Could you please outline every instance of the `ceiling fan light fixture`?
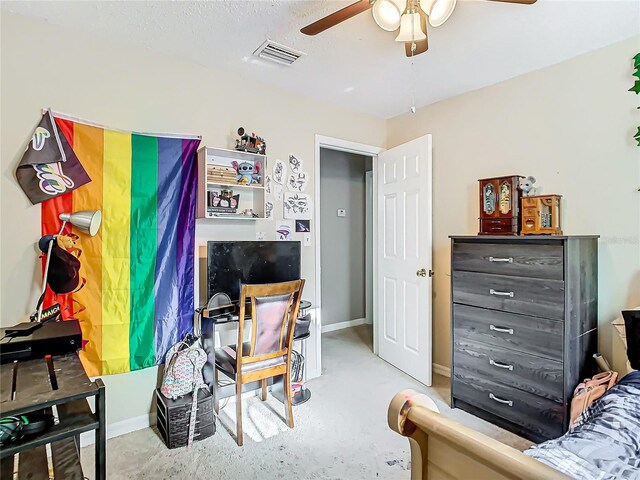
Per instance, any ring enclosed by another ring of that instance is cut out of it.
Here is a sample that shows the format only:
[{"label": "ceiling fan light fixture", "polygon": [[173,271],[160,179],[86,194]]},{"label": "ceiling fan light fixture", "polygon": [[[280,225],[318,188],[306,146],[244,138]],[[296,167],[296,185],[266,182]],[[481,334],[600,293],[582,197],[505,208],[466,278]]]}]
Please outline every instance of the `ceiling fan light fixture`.
[{"label": "ceiling fan light fixture", "polygon": [[373,17],[377,25],[384,30],[389,31],[397,30],[400,26],[402,13],[403,13],[406,6],[406,0],[376,0],[372,8]]},{"label": "ceiling fan light fixture", "polygon": [[438,0],[427,2],[423,1],[423,3],[429,3],[429,5],[425,11],[428,15],[430,26],[437,27],[445,23],[454,11],[456,4],[456,0]]},{"label": "ceiling fan light fixture", "polygon": [[412,42],[426,39],[426,33],[421,29],[420,13],[404,13],[401,18],[400,31],[395,40],[398,42]]}]

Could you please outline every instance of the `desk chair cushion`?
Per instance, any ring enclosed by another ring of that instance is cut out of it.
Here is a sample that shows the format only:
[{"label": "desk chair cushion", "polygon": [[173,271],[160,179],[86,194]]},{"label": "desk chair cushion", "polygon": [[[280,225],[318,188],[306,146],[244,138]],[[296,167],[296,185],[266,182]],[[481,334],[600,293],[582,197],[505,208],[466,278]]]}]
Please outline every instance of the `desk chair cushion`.
[{"label": "desk chair cushion", "polygon": [[[233,377],[236,373],[236,345],[231,345],[215,350],[215,358],[216,368]],[[243,365],[242,370],[244,373],[267,368],[279,365],[284,365],[287,357],[283,356],[257,362],[254,362]],[[250,342],[243,342],[243,356],[248,356],[250,351]]]}]

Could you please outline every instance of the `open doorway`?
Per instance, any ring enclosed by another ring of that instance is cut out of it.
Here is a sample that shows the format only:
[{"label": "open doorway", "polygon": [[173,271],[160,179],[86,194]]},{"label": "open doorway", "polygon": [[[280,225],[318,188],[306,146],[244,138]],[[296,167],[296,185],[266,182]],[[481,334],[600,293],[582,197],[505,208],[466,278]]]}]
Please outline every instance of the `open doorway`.
[{"label": "open doorway", "polygon": [[[347,140],[315,134],[315,139],[314,174],[314,211],[315,227],[313,232],[315,251],[315,273],[314,280],[315,302],[313,309],[312,336],[308,342],[308,352],[306,360],[307,372],[307,379],[311,379],[321,375],[323,371],[323,341],[322,328],[325,322],[322,312],[325,301],[332,302],[331,298],[324,298],[322,291],[321,268],[322,258],[324,254],[321,245],[321,222],[322,214],[320,194],[321,190],[320,179],[320,165],[321,149],[327,149],[367,156],[372,158],[372,164],[373,168],[371,189],[375,200],[377,187],[377,161],[378,155],[385,150],[379,147],[359,143]],[[372,240],[373,262],[373,297],[371,318],[373,323],[373,352],[377,354],[378,342],[376,324],[376,284],[375,275],[377,260],[375,255],[377,242],[374,235]],[[376,230],[375,201],[373,202],[372,219],[374,233]],[[345,330],[337,330],[325,334],[329,336]],[[364,349],[370,352],[370,348],[360,342]],[[332,355],[325,351],[325,358]],[[337,210],[333,213],[337,215]]]},{"label": "open doorway", "polygon": [[319,195],[320,207],[321,293],[323,300],[321,307],[322,333],[349,343],[351,347],[364,347],[373,352],[372,304],[373,282],[373,171],[373,156],[320,147],[320,191]]},{"label": "open doorway", "polygon": [[[312,324],[313,335],[309,344],[308,363],[308,378],[319,376],[323,370],[323,357],[329,359],[337,349],[324,350],[321,330],[325,323],[330,324],[336,320],[325,319],[324,304],[334,300],[322,293],[322,258],[330,251],[340,247],[334,240],[329,247],[321,245],[322,228],[321,187],[321,149],[328,149],[373,157],[373,197],[372,220],[373,226],[372,245],[373,255],[372,284],[373,353],[426,385],[431,385],[432,369],[432,226],[432,135],[427,135],[387,150],[381,148],[324,136],[315,136],[314,189],[316,200],[314,205],[316,259],[314,320]],[[325,336],[345,331],[336,329]],[[337,336],[338,343],[345,338]],[[360,342],[362,348],[371,351]]]}]

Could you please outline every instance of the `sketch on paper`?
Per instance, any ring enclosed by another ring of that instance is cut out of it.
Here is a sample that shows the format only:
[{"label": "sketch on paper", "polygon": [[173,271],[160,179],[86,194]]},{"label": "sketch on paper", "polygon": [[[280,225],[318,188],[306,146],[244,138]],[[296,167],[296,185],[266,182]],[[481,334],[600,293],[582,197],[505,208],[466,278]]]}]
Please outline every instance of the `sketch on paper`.
[{"label": "sketch on paper", "polygon": [[276,239],[282,241],[292,240],[293,222],[285,220],[280,222],[276,230]]},{"label": "sketch on paper", "polygon": [[283,199],[284,188],[282,185],[278,184],[274,184],[273,187],[273,191],[275,196],[275,200],[278,201],[282,201]]},{"label": "sketch on paper", "polygon": [[286,178],[287,172],[287,168],[285,163],[282,160],[278,159],[274,162],[273,170],[272,179],[277,183],[282,185]]},{"label": "sketch on paper", "polygon": [[312,213],[312,200],[310,196],[306,194],[286,192],[284,196],[284,218],[289,219],[293,219],[310,220]]},{"label": "sketch on paper", "polygon": [[289,177],[287,184],[291,191],[303,192],[306,188],[308,181],[308,176],[306,172],[300,172],[296,173],[292,173]]},{"label": "sketch on paper", "polygon": [[293,173],[298,173],[302,171],[303,164],[302,160],[297,158],[292,152],[289,156],[289,165]]}]

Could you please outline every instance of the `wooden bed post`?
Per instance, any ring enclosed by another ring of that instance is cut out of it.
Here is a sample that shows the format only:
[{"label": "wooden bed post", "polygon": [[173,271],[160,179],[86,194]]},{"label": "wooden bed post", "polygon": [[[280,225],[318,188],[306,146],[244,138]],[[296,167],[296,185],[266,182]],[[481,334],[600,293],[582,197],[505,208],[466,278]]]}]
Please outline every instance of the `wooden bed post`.
[{"label": "wooden bed post", "polygon": [[428,475],[428,435],[409,420],[407,416],[410,408],[418,402],[421,406],[431,409],[436,412],[440,412],[432,399],[425,395],[412,390],[404,390],[396,395],[392,400],[388,412],[388,421],[389,427],[393,430],[409,439],[411,454],[411,480],[428,480]]},{"label": "wooden bed post", "polygon": [[411,480],[428,480],[430,471],[434,478],[444,478],[454,480],[539,480],[571,480],[567,476],[513,448],[499,442],[440,414],[434,400],[413,390],[405,390],[398,393],[392,400],[388,410],[388,423],[390,428],[409,439],[411,451]]}]

